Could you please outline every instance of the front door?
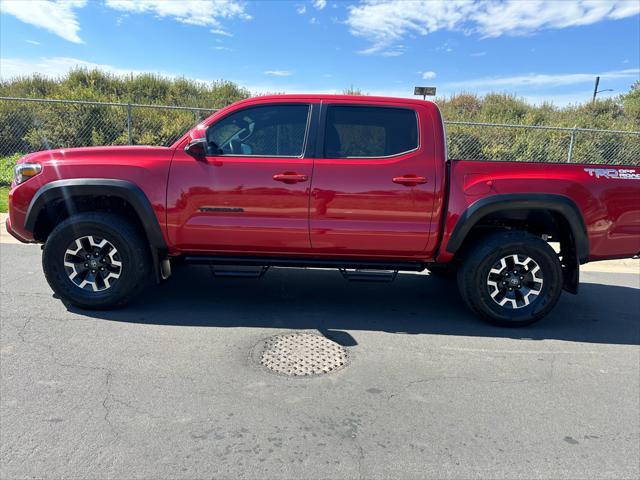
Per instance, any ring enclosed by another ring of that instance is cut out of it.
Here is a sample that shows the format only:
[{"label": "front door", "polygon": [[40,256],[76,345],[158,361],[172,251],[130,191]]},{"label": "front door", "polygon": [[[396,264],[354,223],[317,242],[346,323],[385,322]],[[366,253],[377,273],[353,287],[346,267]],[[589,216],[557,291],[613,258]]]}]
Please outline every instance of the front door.
[{"label": "front door", "polygon": [[426,138],[422,138],[418,112],[410,107],[368,106],[335,103],[324,107],[322,116],[323,146],[315,162],[310,205],[310,233],[313,251],[317,253],[333,253],[350,256],[408,257],[418,255],[425,250],[429,237],[436,181],[433,177],[434,147]]},{"label": "front door", "polygon": [[305,157],[304,150],[308,134],[311,105],[304,103],[283,104],[243,107],[218,120],[207,129],[208,156],[204,160],[196,160],[181,150],[177,151],[172,163],[168,192],[168,223],[169,233],[176,248],[190,251],[256,253],[306,252],[310,249],[308,225],[308,206],[313,160]]}]

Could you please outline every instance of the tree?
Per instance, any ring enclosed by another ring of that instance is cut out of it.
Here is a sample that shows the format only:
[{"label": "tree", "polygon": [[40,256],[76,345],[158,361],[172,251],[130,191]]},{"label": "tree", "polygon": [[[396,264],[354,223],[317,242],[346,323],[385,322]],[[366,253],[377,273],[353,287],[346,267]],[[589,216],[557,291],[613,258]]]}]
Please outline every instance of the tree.
[{"label": "tree", "polygon": [[355,89],[353,85],[350,85],[350,87],[344,89],[342,93],[345,95],[353,95],[358,96],[365,95],[361,90],[356,88]]}]

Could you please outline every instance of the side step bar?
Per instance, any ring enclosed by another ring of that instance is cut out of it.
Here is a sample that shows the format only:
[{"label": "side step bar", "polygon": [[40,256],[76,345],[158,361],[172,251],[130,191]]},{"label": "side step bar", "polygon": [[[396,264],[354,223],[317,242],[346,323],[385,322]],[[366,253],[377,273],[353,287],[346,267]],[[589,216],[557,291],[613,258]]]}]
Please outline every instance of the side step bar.
[{"label": "side step bar", "polygon": [[372,282],[389,283],[395,280],[399,270],[394,270],[350,269],[340,268],[339,271],[346,280],[354,282]]},{"label": "side step bar", "polygon": [[232,265],[217,265],[211,264],[210,266],[213,277],[227,277],[256,278],[260,278],[271,268],[267,266],[262,266],[256,267],[252,266]]},{"label": "side step bar", "polygon": [[298,259],[289,258],[267,257],[236,257],[220,256],[198,255],[191,255],[184,257],[185,263],[192,264],[223,266],[283,267],[302,268],[332,268],[345,270],[350,269],[360,270],[395,271],[403,270],[410,271],[421,271],[426,268],[426,264],[418,261],[413,262],[409,261],[402,262],[384,261],[372,261],[341,259],[302,258]]}]

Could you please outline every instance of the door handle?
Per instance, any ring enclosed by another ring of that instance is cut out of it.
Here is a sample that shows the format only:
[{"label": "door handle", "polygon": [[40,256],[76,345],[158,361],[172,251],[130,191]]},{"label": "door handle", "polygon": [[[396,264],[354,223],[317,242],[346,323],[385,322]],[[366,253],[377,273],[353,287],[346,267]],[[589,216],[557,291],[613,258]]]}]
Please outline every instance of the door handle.
[{"label": "door handle", "polygon": [[395,183],[400,184],[406,186],[415,186],[419,184],[423,184],[427,183],[426,177],[411,174],[398,177],[394,177],[392,181]]},{"label": "door handle", "polygon": [[308,180],[308,176],[304,174],[300,174],[293,172],[283,172],[285,173],[277,174],[273,175],[273,180],[282,182],[288,184],[294,184],[300,182],[304,182]]}]

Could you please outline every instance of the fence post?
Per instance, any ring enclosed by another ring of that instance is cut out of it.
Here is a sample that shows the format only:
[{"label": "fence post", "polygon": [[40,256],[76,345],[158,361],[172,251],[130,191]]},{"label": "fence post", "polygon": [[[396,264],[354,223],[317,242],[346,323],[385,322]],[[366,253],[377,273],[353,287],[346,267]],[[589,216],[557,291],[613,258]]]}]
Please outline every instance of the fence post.
[{"label": "fence post", "polygon": [[128,144],[131,145],[133,144],[132,133],[132,106],[130,102],[127,105],[127,126],[128,140]]},{"label": "fence post", "polygon": [[574,127],[571,133],[570,140],[570,142],[568,154],[567,163],[571,163],[573,154],[574,144],[575,144],[576,132],[577,125],[574,125]]}]

